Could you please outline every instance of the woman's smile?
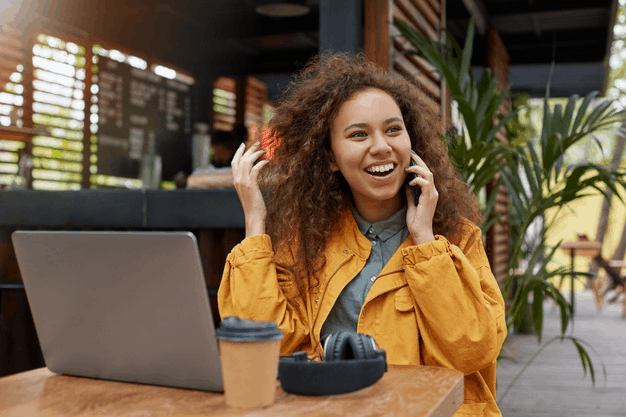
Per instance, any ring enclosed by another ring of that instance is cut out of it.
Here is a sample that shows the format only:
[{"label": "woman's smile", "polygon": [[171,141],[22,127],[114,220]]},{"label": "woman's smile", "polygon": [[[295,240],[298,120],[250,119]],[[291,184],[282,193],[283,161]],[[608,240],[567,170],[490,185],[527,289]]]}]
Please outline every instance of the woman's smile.
[{"label": "woman's smile", "polygon": [[389,164],[374,165],[368,168],[366,168],[366,172],[376,177],[385,177],[392,173],[397,164],[394,163],[387,163]]}]

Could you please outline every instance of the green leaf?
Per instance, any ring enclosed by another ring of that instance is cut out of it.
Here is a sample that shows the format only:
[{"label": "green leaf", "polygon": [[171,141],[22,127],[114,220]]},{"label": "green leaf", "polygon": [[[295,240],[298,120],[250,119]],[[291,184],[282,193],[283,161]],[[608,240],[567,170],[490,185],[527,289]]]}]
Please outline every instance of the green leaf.
[{"label": "green leaf", "polygon": [[564,134],[564,136],[568,136],[572,130],[571,129],[571,125],[573,116],[579,96],[575,94],[569,97],[567,103],[564,114],[563,118],[562,131]]},{"label": "green leaf", "polygon": [[466,101],[464,97],[460,96],[453,96],[452,99],[457,101],[460,113],[463,115],[463,119],[465,123],[468,133],[472,141],[477,141],[476,132],[476,115],[473,109],[470,104]]},{"label": "green leaf", "polygon": [[471,82],[471,77],[468,81],[465,76],[471,69],[471,59],[473,42],[474,34],[474,22],[472,17],[470,20],[464,46],[459,73],[463,78],[460,84],[461,89],[464,89],[465,82]]},{"label": "green leaf", "polygon": [[533,291],[532,319],[533,325],[533,329],[538,339],[539,343],[541,343],[542,332],[543,324],[543,289],[539,288],[535,288]]},{"label": "green leaf", "polygon": [[579,108],[573,125],[572,126],[572,133],[578,133],[581,128],[581,123],[589,105],[592,100],[599,94],[595,91],[588,94],[583,100]]}]

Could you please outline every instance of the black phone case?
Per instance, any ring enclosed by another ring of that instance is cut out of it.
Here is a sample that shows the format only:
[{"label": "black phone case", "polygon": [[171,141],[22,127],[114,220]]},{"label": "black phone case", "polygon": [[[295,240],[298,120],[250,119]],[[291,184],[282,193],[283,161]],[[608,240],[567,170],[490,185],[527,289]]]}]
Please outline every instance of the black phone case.
[{"label": "black phone case", "polygon": [[[421,194],[421,187],[418,185],[410,187],[413,189],[414,199],[415,205],[417,206],[419,202],[419,198]],[[410,172],[407,176],[407,183],[417,178],[418,176],[417,174]],[[411,157],[410,162],[410,166],[415,166],[417,165],[413,159]]]}]

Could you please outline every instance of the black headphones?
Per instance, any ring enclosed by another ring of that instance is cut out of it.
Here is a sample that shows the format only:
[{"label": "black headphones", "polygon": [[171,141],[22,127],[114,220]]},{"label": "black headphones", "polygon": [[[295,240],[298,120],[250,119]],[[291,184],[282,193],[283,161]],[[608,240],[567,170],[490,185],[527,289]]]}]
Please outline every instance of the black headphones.
[{"label": "black headphones", "polygon": [[279,363],[279,378],[283,390],[290,393],[302,395],[327,395],[347,393],[372,385],[381,378],[387,369],[386,352],[378,348],[373,337],[363,334],[342,330],[323,338],[324,362],[308,361],[306,352],[301,351],[288,356],[281,357]]}]

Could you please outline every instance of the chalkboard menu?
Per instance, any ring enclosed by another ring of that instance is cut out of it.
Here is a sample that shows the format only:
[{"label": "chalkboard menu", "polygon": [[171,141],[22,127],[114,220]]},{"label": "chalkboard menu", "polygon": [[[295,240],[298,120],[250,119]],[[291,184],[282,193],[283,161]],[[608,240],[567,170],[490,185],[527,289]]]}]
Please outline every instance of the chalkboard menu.
[{"label": "chalkboard menu", "polygon": [[177,81],[166,79],[147,70],[141,70],[105,57],[100,57],[99,62],[98,87],[98,174],[130,178],[139,178],[141,161],[143,155],[149,152],[161,155],[162,161],[162,180],[171,180],[178,171],[189,171],[191,157],[191,86]]}]

